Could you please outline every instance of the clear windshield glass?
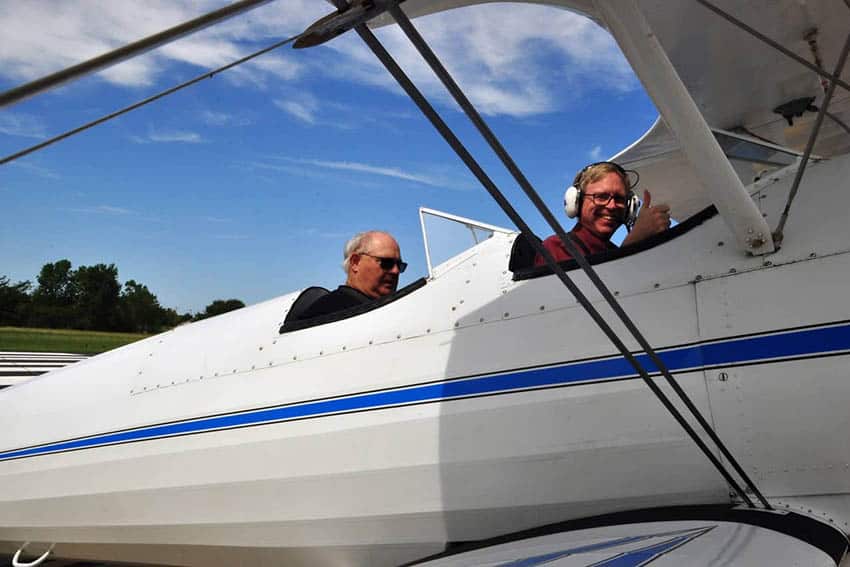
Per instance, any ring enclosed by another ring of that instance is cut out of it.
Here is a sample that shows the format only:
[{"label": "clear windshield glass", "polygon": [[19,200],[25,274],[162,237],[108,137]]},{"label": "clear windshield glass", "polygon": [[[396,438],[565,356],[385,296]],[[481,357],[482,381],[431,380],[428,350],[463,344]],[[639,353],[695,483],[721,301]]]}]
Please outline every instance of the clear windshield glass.
[{"label": "clear windshield glass", "polygon": [[420,208],[420,217],[429,275],[433,277],[433,269],[485,240],[489,239],[496,232],[511,233],[511,230],[486,224],[470,219],[430,209]]}]

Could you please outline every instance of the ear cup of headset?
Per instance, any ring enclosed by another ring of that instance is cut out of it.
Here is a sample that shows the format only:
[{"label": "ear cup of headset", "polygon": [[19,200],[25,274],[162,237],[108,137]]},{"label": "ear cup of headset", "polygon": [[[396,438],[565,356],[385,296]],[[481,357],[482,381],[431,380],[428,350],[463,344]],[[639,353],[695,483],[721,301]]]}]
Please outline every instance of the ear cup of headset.
[{"label": "ear cup of headset", "polygon": [[633,226],[637,218],[641,203],[637,195],[633,192],[629,191],[625,204],[624,217],[624,223],[629,227]]},{"label": "ear cup of headset", "polygon": [[579,189],[573,185],[566,190],[564,198],[564,206],[566,214],[568,218],[574,218],[578,216],[580,211],[580,201],[581,193]]}]

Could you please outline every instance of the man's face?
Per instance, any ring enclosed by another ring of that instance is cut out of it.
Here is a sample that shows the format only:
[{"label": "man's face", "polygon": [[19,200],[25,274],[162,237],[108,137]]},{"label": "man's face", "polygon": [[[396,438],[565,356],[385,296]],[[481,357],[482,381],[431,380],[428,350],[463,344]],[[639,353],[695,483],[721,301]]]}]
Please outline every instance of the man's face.
[{"label": "man's face", "polygon": [[[622,179],[617,173],[609,172],[595,182],[589,183],[584,187],[580,216],[580,222],[583,227],[601,238],[608,240],[622,223],[624,212],[624,201],[627,191]],[[597,205],[591,195],[607,194],[613,197],[604,205]],[[614,202],[619,199],[620,203]]]},{"label": "man's face", "polygon": [[382,268],[380,258],[401,259],[400,250],[397,243],[392,237],[382,234],[376,234],[371,240],[364,253],[352,254],[350,261],[350,270],[347,284],[372,298],[388,295],[396,291],[400,272],[396,263],[388,271]]}]

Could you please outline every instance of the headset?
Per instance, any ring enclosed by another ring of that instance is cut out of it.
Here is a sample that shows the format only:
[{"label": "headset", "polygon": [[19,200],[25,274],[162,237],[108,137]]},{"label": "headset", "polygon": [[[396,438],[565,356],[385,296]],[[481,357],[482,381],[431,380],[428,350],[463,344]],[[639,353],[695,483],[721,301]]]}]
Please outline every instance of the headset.
[{"label": "headset", "polygon": [[[567,188],[564,197],[564,206],[566,214],[569,218],[575,218],[580,214],[583,196],[581,185],[582,178],[589,169],[595,166],[605,164],[612,166],[625,182],[627,191],[622,221],[630,231],[636,220],[641,202],[637,195],[633,190],[639,182],[639,174],[633,170],[627,170],[613,162],[603,161],[589,164],[582,169],[575,177],[572,185]],[[636,178],[632,184],[629,177],[630,172]]]}]

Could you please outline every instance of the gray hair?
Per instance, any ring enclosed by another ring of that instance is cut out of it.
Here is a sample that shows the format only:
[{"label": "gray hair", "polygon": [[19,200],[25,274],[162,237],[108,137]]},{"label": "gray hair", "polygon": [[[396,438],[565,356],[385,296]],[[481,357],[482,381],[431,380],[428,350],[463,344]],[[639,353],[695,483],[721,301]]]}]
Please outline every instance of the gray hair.
[{"label": "gray hair", "polygon": [[360,253],[365,253],[371,244],[374,236],[378,234],[390,234],[385,232],[376,230],[370,230],[355,234],[345,245],[343,251],[344,259],[342,263],[342,268],[347,275],[350,268],[350,259],[353,254]]}]

